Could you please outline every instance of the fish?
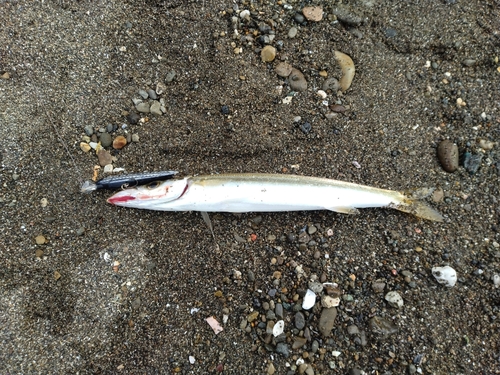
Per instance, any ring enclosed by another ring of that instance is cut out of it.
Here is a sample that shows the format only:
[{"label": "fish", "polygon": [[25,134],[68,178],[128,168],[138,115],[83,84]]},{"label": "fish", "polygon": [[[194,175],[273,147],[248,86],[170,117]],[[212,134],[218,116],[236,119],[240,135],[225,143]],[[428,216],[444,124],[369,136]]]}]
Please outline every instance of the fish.
[{"label": "fish", "polygon": [[438,222],[443,221],[443,216],[433,208],[420,200],[421,196],[346,182],[325,178],[280,174],[244,173],[235,174],[201,175],[163,181],[156,181],[149,184],[121,190],[107,199],[108,203],[119,206],[132,208],[165,211],[186,211],[242,213],[249,212],[270,212],[328,210],[345,214],[356,214],[360,208],[391,208],[411,214],[424,219]]},{"label": "fish", "polygon": [[80,187],[82,193],[90,193],[95,190],[106,189],[111,190],[119,188],[126,188],[134,186],[148,184],[152,182],[168,180],[174,177],[179,172],[175,171],[160,171],[156,172],[152,172],[136,173],[113,176],[109,176],[101,179],[96,182],[90,181],[85,181]]}]

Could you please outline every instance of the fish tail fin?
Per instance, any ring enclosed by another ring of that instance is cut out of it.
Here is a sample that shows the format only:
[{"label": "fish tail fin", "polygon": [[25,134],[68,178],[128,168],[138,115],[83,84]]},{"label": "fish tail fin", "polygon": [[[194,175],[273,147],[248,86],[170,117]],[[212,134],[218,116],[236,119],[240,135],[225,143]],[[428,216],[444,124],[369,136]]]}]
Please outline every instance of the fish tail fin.
[{"label": "fish tail fin", "polygon": [[399,201],[392,208],[411,214],[423,219],[440,222],[444,220],[443,216],[437,211],[426,203],[419,200],[429,195],[423,193],[430,191],[427,189],[422,189],[414,193],[410,196],[406,193],[401,193],[401,197]]}]

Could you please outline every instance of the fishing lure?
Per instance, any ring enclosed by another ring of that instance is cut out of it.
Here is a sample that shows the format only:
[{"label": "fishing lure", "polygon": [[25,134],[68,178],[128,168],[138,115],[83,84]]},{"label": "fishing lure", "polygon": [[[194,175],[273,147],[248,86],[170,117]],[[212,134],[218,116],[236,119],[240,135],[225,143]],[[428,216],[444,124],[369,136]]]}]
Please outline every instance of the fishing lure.
[{"label": "fishing lure", "polygon": [[105,189],[109,190],[124,189],[149,184],[156,181],[165,181],[173,178],[178,172],[176,171],[160,171],[156,172],[137,173],[106,177],[96,182],[90,181],[85,181],[81,186],[81,193],[90,193],[96,190]]}]

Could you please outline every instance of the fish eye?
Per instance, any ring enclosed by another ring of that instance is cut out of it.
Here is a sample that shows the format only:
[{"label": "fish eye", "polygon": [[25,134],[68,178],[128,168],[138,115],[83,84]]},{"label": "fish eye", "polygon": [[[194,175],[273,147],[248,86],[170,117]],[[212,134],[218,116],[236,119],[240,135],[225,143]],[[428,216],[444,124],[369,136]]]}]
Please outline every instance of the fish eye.
[{"label": "fish eye", "polygon": [[161,182],[162,181],[156,181],[152,182],[146,185],[146,188],[151,189],[153,189],[159,186],[160,186]]}]

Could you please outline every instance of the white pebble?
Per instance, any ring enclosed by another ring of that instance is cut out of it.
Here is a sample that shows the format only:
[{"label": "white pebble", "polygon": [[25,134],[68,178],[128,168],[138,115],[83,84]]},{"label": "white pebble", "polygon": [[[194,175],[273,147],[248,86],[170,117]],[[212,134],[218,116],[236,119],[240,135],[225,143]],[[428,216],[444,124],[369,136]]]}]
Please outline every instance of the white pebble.
[{"label": "white pebble", "polygon": [[500,275],[496,274],[492,276],[492,280],[493,282],[495,287],[498,288],[500,285]]},{"label": "white pebble", "polygon": [[48,205],[48,201],[47,198],[42,198],[40,201],[41,207],[46,207]]},{"label": "white pebble", "polygon": [[326,308],[335,307],[339,305],[340,303],[340,298],[334,298],[330,296],[326,295],[324,295],[321,300],[321,302],[322,306]]},{"label": "white pebble", "polygon": [[239,15],[241,19],[248,18],[250,15],[250,11],[248,10],[243,10]]},{"label": "white pebble", "polygon": [[404,304],[404,302],[401,296],[398,292],[394,291],[393,291],[386,293],[385,299],[392,307],[399,308],[403,306]]},{"label": "white pebble", "polygon": [[111,164],[106,164],[108,165],[104,166],[103,172],[106,173],[112,173],[113,171],[113,165]]},{"label": "white pebble", "polygon": [[189,360],[190,364],[194,364],[195,362],[195,357],[193,356],[189,356]]},{"label": "white pebble", "polygon": [[317,95],[323,99],[325,99],[327,96],[326,92],[322,90],[318,90],[317,93]]},{"label": "white pebble", "polygon": [[274,337],[278,337],[280,335],[284,332],[284,324],[285,324],[283,320],[278,320],[280,321],[277,321],[273,328],[273,335]]},{"label": "white pebble", "polygon": [[89,144],[91,148],[95,150],[97,147],[98,143],[94,142],[90,142]]},{"label": "white pebble", "polygon": [[303,300],[302,307],[304,310],[308,310],[312,308],[314,305],[316,301],[316,295],[312,290],[308,289],[307,290],[306,295],[305,295]]},{"label": "white pebble", "polygon": [[335,357],[337,357],[341,355],[341,352],[339,351],[332,351],[332,355]]},{"label": "white pebble", "polygon": [[432,269],[432,273],[435,278],[436,278],[437,282],[444,285],[448,287],[452,287],[455,286],[457,280],[457,276],[456,271],[452,268],[448,266],[443,266],[445,267],[433,267]]}]

